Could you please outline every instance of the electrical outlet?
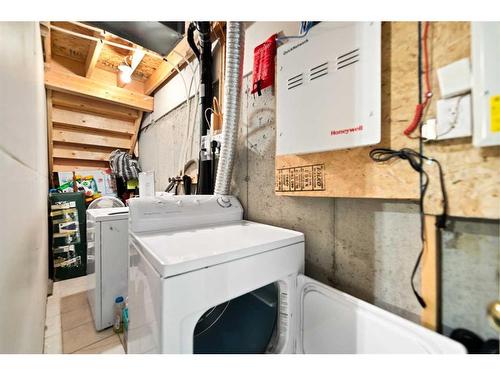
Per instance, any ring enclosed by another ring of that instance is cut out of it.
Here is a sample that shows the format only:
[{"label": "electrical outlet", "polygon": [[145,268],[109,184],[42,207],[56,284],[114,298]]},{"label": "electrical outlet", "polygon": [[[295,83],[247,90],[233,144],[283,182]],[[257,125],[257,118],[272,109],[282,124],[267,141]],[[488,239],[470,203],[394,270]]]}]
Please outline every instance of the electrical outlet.
[{"label": "electrical outlet", "polygon": [[467,137],[472,135],[471,106],[471,95],[469,94],[446,99],[442,99],[437,102],[437,114],[436,135],[435,140],[440,140]]}]

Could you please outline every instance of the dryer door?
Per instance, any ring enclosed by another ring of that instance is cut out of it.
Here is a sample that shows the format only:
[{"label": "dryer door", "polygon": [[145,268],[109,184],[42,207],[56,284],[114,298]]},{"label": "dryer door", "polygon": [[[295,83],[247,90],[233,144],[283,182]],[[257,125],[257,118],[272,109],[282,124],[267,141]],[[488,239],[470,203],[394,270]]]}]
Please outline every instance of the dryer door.
[{"label": "dryer door", "polygon": [[297,353],[348,353],[352,354],[383,353],[465,353],[464,346],[448,338],[347,294],[325,285],[303,275],[299,275],[297,284],[300,308],[300,321],[296,349]]}]

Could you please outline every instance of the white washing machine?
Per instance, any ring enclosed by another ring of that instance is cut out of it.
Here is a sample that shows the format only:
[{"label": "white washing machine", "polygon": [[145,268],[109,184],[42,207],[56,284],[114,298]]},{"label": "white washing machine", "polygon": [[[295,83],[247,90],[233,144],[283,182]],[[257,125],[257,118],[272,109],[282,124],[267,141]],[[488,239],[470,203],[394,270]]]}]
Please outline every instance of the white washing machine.
[{"label": "white washing machine", "polygon": [[114,302],[116,297],[121,296],[126,297],[128,286],[128,221],[129,209],[125,206],[115,208],[87,209],[87,273],[88,287],[87,296],[91,309],[96,329],[100,330],[113,326],[114,314]]},{"label": "white washing machine", "polygon": [[128,353],[465,353],[463,346],[445,337],[332,288],[303,275],[304,265],[304,235],[299,232],[242,220],[243,209],[235,197],[196,196],[178,196],[170,198],[140,198],[130,200],[129,247],[129,316]]}]

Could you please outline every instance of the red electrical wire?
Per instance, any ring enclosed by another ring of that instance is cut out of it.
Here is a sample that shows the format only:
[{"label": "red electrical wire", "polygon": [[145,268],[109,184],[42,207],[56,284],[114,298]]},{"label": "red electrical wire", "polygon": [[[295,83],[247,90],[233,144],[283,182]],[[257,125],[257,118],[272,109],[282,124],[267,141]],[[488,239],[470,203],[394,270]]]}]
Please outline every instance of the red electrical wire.
[{"label": "red electrical wire", "polygon": [[404,131],[405,136],[409,136],[417,128],[421,121],[423,114],[424,110],[428,104],[432,96],[431,86],[430,81],[430,75],[429,62],[427,41],[428,37],[428,33],[430,22],[425,22],[424,31],[422,38],[423,49],[424,69],[424,76],[426,88],[425,97],[423,102],[416,105],[415,113],[413,119],[409,125]]}]

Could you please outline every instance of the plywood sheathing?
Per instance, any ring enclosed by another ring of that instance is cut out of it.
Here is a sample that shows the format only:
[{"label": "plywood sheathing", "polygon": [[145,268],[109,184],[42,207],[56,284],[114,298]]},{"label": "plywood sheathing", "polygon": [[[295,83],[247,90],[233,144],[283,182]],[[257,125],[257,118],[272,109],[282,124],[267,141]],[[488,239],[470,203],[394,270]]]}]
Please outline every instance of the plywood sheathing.
[{"label": "plywood sheathing", "polygon": [[[449,215],[456,216],[500,219],[500,147],[491,147],[477,148],[472,145],[472,137],[434,142],[427,142],[424,148],[426,155],[435,158],[441,162],[445,173],[446,187],[449,198]],[[431,22],[429,40],[433,99],[425,118],[436,118],[436,104],[440,97],[436,69],[466,57],[470,57],[470,48],[471,42],[469,22]],[[426,212],[437,215],[441,213],[441,193],[438,181],[437,168],[430,166],[425,168],[431,173],[431,181],[425,206]]]},{"label": "plywood sheathing", "polygon": [[[372,146],[354,149],[296,156],[297,155],[276,156],[276,168],[325,163],[326,191],[277,193],[278,195],[327,196],[336,197],[418,199],[419,178],[417,173],[411,169],[406,161],[399,160],[385,164],[376,164],[367,156]],[[424,150],[426,154],[439,160],[444,168],[449,204],[449,214],[453,216],[500,219],[500,173],[500,147],[474,148],[470,138],[454,140],[426,143]],[[389,147],[395,149],[409,147],[418,150],[418,141],[407,138],[403,133],[413,116],[418,98],[417,60],[418,46],[416,22],[392,22],[382,24],[382,141],[377,147]],[[426,118],[435,117],[435,104],[439,97],[435,69],[464,57],[470,56],[470,22],[437,22],[431,24],[429,44],[431,55],[432,76],[434,96]],[[431,179],[425,207],[426,213],[436,215],[442,213],[441,198],[436,165],[425,168],[430,172]]]}]

